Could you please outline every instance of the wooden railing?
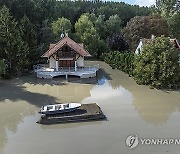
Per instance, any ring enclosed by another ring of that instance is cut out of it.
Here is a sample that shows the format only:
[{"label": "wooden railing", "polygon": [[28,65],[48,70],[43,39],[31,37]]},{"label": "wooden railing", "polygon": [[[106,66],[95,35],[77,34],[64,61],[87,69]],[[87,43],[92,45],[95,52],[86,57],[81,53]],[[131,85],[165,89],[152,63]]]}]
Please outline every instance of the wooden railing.
[{"label": "wooden railing", "polygon": [[[99,65],[94,65],[96,66],[89,66],[81,67],[77,67],[77,69],[74,68],[76,67],[60,67],[58,68],[58,72],[75,72],[75,70],[78,71],[95,71],[99,69]],[[49,65],[41,64],[37,64],[39,65],[34,65],[33,68],[35,72],[41,71],[42,72],[50,72],[55,71],[56,73],[56,69],[52,68],[52,69],[47,66]]]}]

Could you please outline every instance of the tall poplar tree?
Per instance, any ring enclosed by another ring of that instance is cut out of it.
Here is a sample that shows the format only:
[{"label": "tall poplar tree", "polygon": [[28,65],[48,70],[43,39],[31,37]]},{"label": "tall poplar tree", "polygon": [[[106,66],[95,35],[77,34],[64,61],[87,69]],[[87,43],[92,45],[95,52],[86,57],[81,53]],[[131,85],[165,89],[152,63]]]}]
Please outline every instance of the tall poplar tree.
[{"label": "tall poplar tree", "polygon": [[37,61],[39,59],[40,55],[37,51],[37,30],[36,26],[32,23],[31,22],[27,16],[25,14],[24,17],[20,20],[19,24],[20,34],[24,42],[28,45],[29,51],[27,54],[28,67],[31,68],[32,68],[32,64],[33,66]]},{"label": "tall poplar tree", "polygon": [[5,6],[4,5],[0,11],[0,59],[3,58],[8,62],[9,67],[9,72],[10,74],[18,71],[22,71],[26,66],[27,63],[26,56],[29,51],[27,44],[23,41],[20,35],[19,29],[17,25],[17,23],[10,14],[9,9]]}]

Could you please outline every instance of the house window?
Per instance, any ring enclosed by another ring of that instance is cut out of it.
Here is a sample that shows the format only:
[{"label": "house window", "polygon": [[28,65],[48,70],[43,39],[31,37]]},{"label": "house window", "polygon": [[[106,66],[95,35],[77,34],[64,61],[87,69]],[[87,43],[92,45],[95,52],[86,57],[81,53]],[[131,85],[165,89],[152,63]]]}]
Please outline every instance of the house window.
[{"label": "house window", "polygon": [[66,46],[64,46],[57,52],[57,56],[60,58],[75,58],[75,54],[76,56],[74,49],[73,51],[70,47]]}]

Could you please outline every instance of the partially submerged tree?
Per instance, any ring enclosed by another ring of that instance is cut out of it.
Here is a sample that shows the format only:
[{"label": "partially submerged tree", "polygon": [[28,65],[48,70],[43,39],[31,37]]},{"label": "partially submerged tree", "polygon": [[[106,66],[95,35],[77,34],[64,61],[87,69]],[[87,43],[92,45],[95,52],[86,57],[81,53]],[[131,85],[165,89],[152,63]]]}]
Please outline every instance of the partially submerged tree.
[{"label": "partially submerged tree", "polygon": [[154,87],[161,88],[177,88],[178,85],[180,81],[180,69],[178,61],[179,59],[178,52],[170,40],[170,39],[163,36],[154,39],[149,42],[148,44],[143,47],[142,52],[138,55],[136,56],[135,63],[134,76],[137,83],[141,84],[150,85]]},{"label": "partially submerged tree", "polygon": [[6,59],[9,63],[9,65],[10,73],[14,72],[21,71],[25,68],[28,62],[27,61],[27,55],[29,51],[28,45],[22,40],[19,30],[19,28],[17,25],[17,23],[10,14],[8,8],[4,6],[0,11],[0,58]]}]

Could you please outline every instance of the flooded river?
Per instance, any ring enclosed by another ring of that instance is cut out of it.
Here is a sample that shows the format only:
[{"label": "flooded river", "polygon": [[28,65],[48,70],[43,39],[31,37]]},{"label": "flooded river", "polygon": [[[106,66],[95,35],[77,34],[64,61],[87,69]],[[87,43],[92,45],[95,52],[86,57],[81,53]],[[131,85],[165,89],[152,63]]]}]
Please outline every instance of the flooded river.
[{"label": "flooded river", "polygon": [[[120,71],[111,69],[108,65],[103,62],[92,62],[99,63],[101,68],[96,78],[80,80],[79,78],[71,77],[66,81],[64,77],[48,80],[38,79],[33,76],[26,76],[4,81],[0,79],[0,154],[141,154],[163,154],[167,153],[174,154],[179,154],[180,149],[180,145],[145,145],[139,144],[136,148],[129,150],[125,143],[127,136],[136,134],[140,138],[180,138],[180,91],[164,91],[148,88],[150,87],[137,85],[133,79]],[[101,108],[104,113],[108,118],[104,121],[88,122],[48,125],[42,125],[35,123],[41,117],[38,113],[39,109],[42,105],[60,102],[70,102],[91,103],[96,102]]]}]

